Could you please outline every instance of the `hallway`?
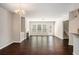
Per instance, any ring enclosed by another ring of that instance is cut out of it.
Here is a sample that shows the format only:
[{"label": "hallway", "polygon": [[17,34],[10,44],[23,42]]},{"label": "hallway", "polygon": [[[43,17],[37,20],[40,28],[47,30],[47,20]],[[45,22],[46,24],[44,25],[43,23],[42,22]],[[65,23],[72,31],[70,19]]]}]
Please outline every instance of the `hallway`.
[{"label": "hallway", "polygon": [[63,40],[56,37],[50,36],[31,36],[30,38],[25,40],[21,43],[14,43],[5,48],[1,50],[0,49],[0,54],[3,55],[72,55],[73,51],[72,53],[73,50],[73,47],[72,46],[68,46],[67,43],[68,41],[67,40],[63,41]]}]

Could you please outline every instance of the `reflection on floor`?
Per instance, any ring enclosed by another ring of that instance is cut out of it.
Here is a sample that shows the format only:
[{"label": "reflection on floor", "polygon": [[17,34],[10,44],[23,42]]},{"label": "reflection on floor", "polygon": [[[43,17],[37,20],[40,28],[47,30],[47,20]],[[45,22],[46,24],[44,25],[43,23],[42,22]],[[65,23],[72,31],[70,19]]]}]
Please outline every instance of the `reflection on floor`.
[{"label": "reflection on floor", "polygon": [[51,51],[53,47],[53,43],[54,43],[53,41],[53,37],[51,36],[32,36],[31,39],[32,39],[31,42],[32,49],[35,50],[35,49],[40,50],[40,49],[45,51],[45,50],[49,48]]},{"label": "reflection on floor", "polygon": [[[1,50],[0,49],[0,54],[11,55],[9,54],[14,55],[72,55],[72,50],[73,50],[72,46],[68,46],[67,43],[66,45],[67,41],[65,42],[66,41],[62,42],[64,41],[60,39],[52,36],[31,36],[30,38],[25,40],[21,43],[14,43],[7,47]],[[65,43],[65,44],[64,45],[64,43]]]}]

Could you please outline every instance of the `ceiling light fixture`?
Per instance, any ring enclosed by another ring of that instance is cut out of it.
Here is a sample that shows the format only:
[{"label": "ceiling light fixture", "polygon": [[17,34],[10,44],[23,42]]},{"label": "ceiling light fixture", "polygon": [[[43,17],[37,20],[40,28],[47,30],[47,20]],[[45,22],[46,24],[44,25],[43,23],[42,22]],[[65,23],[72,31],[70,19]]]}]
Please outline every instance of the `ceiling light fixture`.
[{"label": "ceiling light fixture", "polygon": [[25,15],[25,11],[23,9],[19,8],[16,10],[15,9],[15,13],[21,16],[24,16]]}]

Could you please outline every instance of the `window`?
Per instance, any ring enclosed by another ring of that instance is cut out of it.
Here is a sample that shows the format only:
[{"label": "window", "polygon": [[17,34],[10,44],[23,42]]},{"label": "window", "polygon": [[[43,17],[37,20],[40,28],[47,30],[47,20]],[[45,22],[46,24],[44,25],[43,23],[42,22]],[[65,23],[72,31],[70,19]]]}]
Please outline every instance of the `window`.
[{"label": "window", "polygon": [[46,25],[44,23],[43,28],[43,32],[46,32]]},{"label": "window", "polygon": [[32,32],[36,32],[36,25],[31,26],[33,27],[32,30]]},{"label": "window", "polygon": [[41,32],[41,24],[37,24],[39,25],[37,26],[38,28],[37,27],[38,32]]}]

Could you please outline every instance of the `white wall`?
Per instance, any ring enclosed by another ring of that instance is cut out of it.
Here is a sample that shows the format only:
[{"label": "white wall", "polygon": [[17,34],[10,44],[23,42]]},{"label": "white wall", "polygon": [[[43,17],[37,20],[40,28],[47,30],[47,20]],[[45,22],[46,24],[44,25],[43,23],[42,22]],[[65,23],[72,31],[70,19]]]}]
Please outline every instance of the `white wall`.
[{"label": "white wall", "polygon": [[11,13],[4,9],[0,7],[0,49],[12,43],[13,42],[12,39],[12,13]]},{"label": "white wall", "polygon": [[63,39],[63,21],[59,20],[60,21],[56,21],[55,24],[55,36],[61,39]]},{"label": "white wall", "polygon": [[9,11],[7,11],[7,10],[0,7],[0,49],[1,49],[15,42],[18,43],[22,42],[24,39],[24,33],[21,32],[21,17],[19,15],[12,13]]},{"label": "white wall", "polygon": [[13,28],[12,32],[13,30],[13,38],[11,38],[15,41],[13,42],[19,42],[20,40],[20,36],[21,26],[20,28],[21,24],[21,20],[19,15],[15,14],[13,14],[13,23],[12,21],[13,25],[12,23]]},{"label": "white wall", "polygon": [[0,49],[1,49],[15,42],[18,43],[22,42],[25,38],[24,39],[24,34],[25,33],[21,32],[21,17],[19,15],[12,13],[11,12],[6,10],[7,9],[3,9],[1,6],[0,9]]}]

